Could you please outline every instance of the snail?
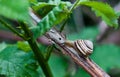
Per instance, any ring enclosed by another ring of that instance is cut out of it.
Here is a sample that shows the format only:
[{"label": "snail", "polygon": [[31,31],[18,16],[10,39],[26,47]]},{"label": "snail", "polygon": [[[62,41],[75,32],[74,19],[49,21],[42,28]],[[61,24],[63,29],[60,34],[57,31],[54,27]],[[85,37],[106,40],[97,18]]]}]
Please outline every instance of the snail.
[{"label": "snail", "polygon": [[66,40],[65,42],[65,46],[66,45],[70,47],[73,47],[77,52],[79,55],[86,56],[86,57],[90,55],[93,51],[93,43],[91,41],[87,40],[82,40],[70,41]]}]

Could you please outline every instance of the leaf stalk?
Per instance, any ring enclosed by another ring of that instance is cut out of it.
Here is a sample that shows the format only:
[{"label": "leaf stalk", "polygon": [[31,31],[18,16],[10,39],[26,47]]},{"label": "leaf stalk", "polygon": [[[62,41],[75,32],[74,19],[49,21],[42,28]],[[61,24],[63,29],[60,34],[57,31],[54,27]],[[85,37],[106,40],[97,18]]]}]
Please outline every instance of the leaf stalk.
[{"label": "leaf stalk", "polygon": [[70,8],[69,13],[67,16],[67,18],[63,24],[62,25],[60,29],[60,32],[62,32],[65,26],[65,24],[66,24],[69,17],[71,13],[76,7],[78,3],[80,0],[76,0],[72,7]]},{"label": "leaf stalk", "polygon": [[26,37],[29,38],[31,38],[27,40],[35,56],[38,61],[38,62],[42,69],[46,77],[53,77],[52,73],[48,64],[40,50],[37,44],[37,43],[33,38],[31,34],[29,28],[28,30],[28,26],[24,23],[21,23],[21,26],[25,33],[26,33]]},{"label": "leaf stalk", "polygon": [[25,39],[25,37],[14,29],[12,26],[1,19],[0,20],[1,25],[2,24],[7,28],[20,37],[24,39]]}]

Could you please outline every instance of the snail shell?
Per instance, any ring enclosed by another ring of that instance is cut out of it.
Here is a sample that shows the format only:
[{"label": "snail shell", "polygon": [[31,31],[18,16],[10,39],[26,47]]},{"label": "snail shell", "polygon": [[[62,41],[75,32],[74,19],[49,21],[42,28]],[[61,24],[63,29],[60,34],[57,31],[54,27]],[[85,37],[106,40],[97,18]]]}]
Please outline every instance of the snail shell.
[{"label": "snail shell", "polygon": [[91,41],[87,40],[77,40],[74,42],[76,49],[77,47],[78,53],[79,55],[84,54],[82,55],[86,56],[90,55],[93,51],[93,43]]}]

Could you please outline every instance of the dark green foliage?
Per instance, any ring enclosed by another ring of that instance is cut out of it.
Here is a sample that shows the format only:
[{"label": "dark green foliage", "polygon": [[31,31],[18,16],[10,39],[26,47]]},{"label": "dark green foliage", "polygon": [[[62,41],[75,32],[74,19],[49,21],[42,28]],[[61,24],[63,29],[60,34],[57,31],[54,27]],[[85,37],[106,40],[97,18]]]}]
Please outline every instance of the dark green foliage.
[{"label": "dark green foliage", "polygon": [[110,69],[109,72],[108,72],[111,77],[119,77],[120,75],[120,68],[118,67],[114,67]]},{"label": "dark green foliage", "polygon": [[[33,6],[35,10],[42,8],[46,6],[57,6],[52,9],[54,10],[52,10],[39,22],[37,28],[36,26],[31,28],[35,38],[36,38],[41,35],[45,33],[47,31],[52,27],[55,25],[59,24],[61,22],[65,19],[69,17],[67,16],[69,13],[68,6],[69,8],[71,4],[67,2],[55,3],[51,1],[51,3],[40,3],[35,6]],[[118,24],[117,20],[118,16],[112,8],[107,4],[101,3],[103,2],[89,1],[80,1],[76,6],[76,7],[82,5],[84,5],[92,8],[95,12],[97,16],[101,16],[104,21],[109,25],[115,27],[119,26],[118,25]],[[56,5],[57,3],[58,5],[58,6]]]},{"label": "dark green foliage", "polygon": [[104,70],[108,71],[108,69],[115,67],[120,67],[120,60],[119,62],[120,58],[120,47],[119,47],[115,45],[109,44],[105,44],[107,45],[97,45],[95,46],[93,55],[91,56],[94,61],[101,66]]},{"label": "dark green foliage", "polygon": [[79,68],[76,73],[74,77],[92,77],[87,73],[86,72],[86,71],[81,68]]},{"label": "dark green foliage", "polygon": [[93,10],[94,11],[95,11],[96,16],[100,16],[102,19],[103,20],[107,23],[107,25],[114,27],[118,27],[118,23],[117,18],[118,20],[118,15],[116,13],[113,9],[114,8],[109,7],[111,6],[106,3],[99,2],[93,1],[82,1],[84,2],[79,2],[79,5],[84,5],[92,8]]},{"label": "dark green foliage", "polygon": [[[53,27],[59,24],[66,19],[69,18],[70,14],[75,7],[82,6],[80,5],[91,7],[93,11],[94,11],[96,15],[102,17],[102,21],[103,20],[109,25],[113,27],[117,27],[118,26],[117,19],[120,13],[116,13],[108,4],[100,2],[87,0],[80,0],[74,8],[70,2],[66,2],[59,0],[51,0],[47,3],[43,2],[37,2],[40,0],[28,0],[18,0],[0,0],[0,17],[4,17],[9,19],[14,20],[19,24],[19,30],[22,31],[17,34],[21,33],[26,39],[30,43],[18,42],[17,44],[9,45],[2,43],[0,45],[0,76],[15,77],[36,77],[43,76],[43,72],[47,71],[47,73],[50,73],[49,68],[47,69],[46,67],[45,71],[41,71],[38,67],[37,62],[34,58],[37,57],[39,64],[42,59],[41,65],[43,63],[44,66],[48,67],[47,62],[44,58],[45,55],[39,55],[38,56],[39,52],[45,54],[46,46],[37,47],[37,44],[35,39],[44,34],[48,31]],[[104,69],[107,71],[109,69],[113,67],[120,67],[120,60],[119,62],[120,54],[120,49],[118,46],[114,45],[99,45],[94,43],[95,47],[93,55],[91,55],[91,58]],[[68,71],[68,62],[66,58],[62,56],[62,57],[55,54],[52,54],[50,57],[49,64],[54,76],[55,77],[62,77],[71,75]],[[94,41],[98,33],[98,31],[96,27],[89,27],[91,28],[86,28],[82,31],[79,33],[75,33],[68,35],[68,39],[76,40],[77,39],[88,39]],[[41,21],[37,23],[37,26],[30,26],[34,23],[30,20],[29,13],[30,4],[28,3],[30,2],[32,7],[36,14],[37,13],[42,17]],[[73,77],[80,77],[80,76],[84,77],[88,77],[90,76],[86,74],[86,72],[80,69],[78,69],[78,70]],[[29,44],[32,48],[32,43],[34,47],[33,50],[35,55],[34,57]],[[29,28],[33,34],[33,36],[30,36],[29,32],[30,34]],[[21,26],[19,23],[26,23],[26,24]],[[52,49],[48,49],[48,51],[50,50]],[[45,68],[41,66],[43,68],[42,70]],[[42,50],[43,52],[39,51]],[[70,8],[72,7],[73,9]],[[12,27],[14,26],[9,26]]]},{"label": "dark green foliage", "polygon": [[50,65],[53,73],[54,77],[64,77],[66,75],[68,66],[67,60],[63,57],[65,56],[62,57],[58,55],[52,54],[50,59],[49,62]]},{"label": "dark green foliage", "polygon": [[28,43],[26,42],[18,41],[17,44],[18,48],[26,52],[29,52],[31,49]]},{"label": "dark green foliage", "polygon": [[57,5],[53,4],[52,4],[44,2],[39,2],[41,3],[37,3],[32,6],[32,8],[36,11],[41,10],[39,9],[46,8],[48,5],[48,7],[52,7],[50,6],[55,7]]},{"label": "dark green foliage", "polygon": [[42,2],[38,3],[37,3],[32,6],[33,10],[35,10],[38,14],[38,16],[39,14],[41,18],[42,18],[48,14],[48,13],[57,5],[48,3]]},{"label": "dark green foliage", "polygon": [[30,21],[29,14],[28,13],[28,9],[29,5],[28,0],[0,0],[0,11],[1,9],[0,14],[1,15],[8,18],[16,20],[26,21]]},{"label": "dark green foliage", "polygon": [[0,44],[2,47],[0,50],[0,74],[6,75],[8,77],[24,77],[22,76],[27,77],[38,77],[39,75],[37,71],[37,67],[38,67],[36,64],[36,60],[34,59],[33,54],[32,52],[27,53],[22,51],[18,49],[16,45],[6,45],[5,43],[1,43],[3,44]]},{"label": "dark green foliage", "polygon": [[68,13],[69,15],[68,8],[65,4],[61,4],[59,5],[54,8],[53,9],[53,10],[48,13],[38,24],[38,25],[31,28],[32,31],[34,35],[34,38],[36,38],[43,34],[47,31],[52,27],[58,24],[64,20],[65,18],[66,20]]}]

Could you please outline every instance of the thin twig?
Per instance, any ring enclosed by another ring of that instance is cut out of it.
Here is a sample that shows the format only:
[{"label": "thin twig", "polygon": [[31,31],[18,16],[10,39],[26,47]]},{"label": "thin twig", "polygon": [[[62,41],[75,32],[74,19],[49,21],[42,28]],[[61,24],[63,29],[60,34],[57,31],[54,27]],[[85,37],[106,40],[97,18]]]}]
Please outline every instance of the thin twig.
[{"label": "thin twig", "polygon": [[72,7],[70,8],[69,12],[72,12],[73,11],[80,0],[76,0]]},{"label": "thin twig", "polygon": [[62,32],[65,26],[65,24],[66,24],[71,13],[75,8],[79,1],[80,0],[76,0],[72,7],[69,9],[69,12],[66,19],[65,20],[65,21],[62,25],[60,29],[60,32]]},{"label": "thin twig", "polygon": [[62,25],[60,29],[60,31],[61,33],[64,29],[68,19],[66,19],[64,23]]},{"label": "thin twig", "polygon": [[4,24],[3,25],[14,33],[18,35],[20,37],[24,39],[25,39],[25,37],[14,29],[13,27],[1,19],[0,18],[0,23]]},{"label": "thin twig", "polygon": [[48,61],[50,57],[54,47],[54,45],[50,45],[52,46],[48,46],[47,51],[45,56],[45,60]]},{"label": "thin twig", "polygon": [[[47,33],[47,37],[53,41],[54,41],[55,44],[60,48],[61,48],[62,52],[65,53],[71,57],[76,63],[82,67],[93,77],[111,77],[106,73],[96,64],[92,61],[89,57],[87,58],[83,56],[80,56],[74,52],[77,52],[76,49],[72,48],[69,47],[64,44],[64,42],[67,40],[63,38],[62,37],[61,34],[60,34],[55,30],[53,29],[48,32]],[[61,38],[60,40],[57,38],[55,37],[57,37]]]}]

